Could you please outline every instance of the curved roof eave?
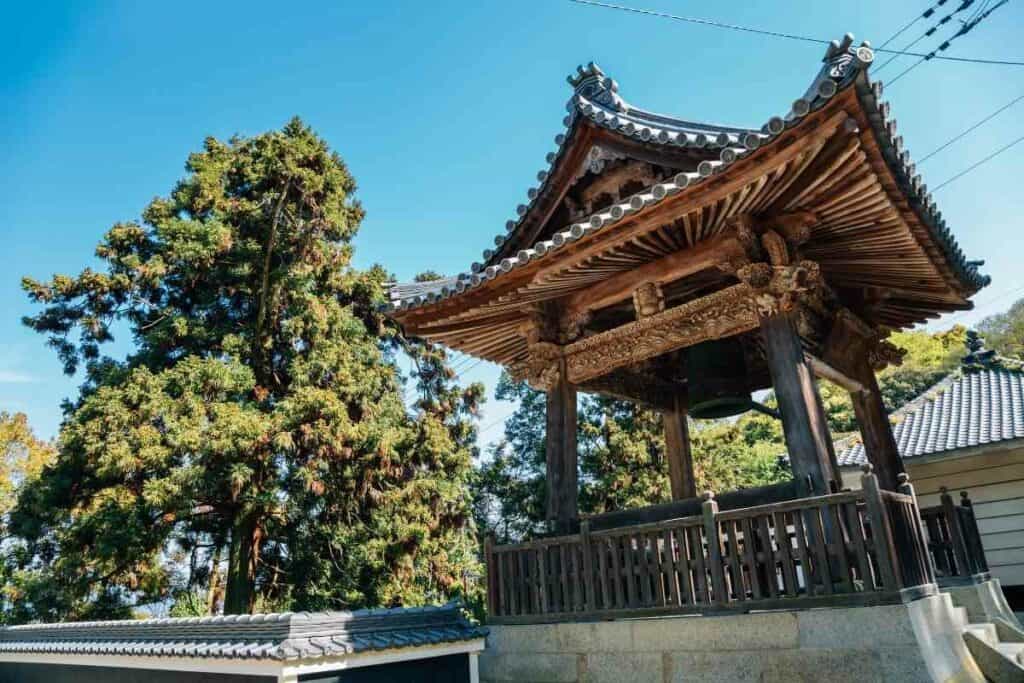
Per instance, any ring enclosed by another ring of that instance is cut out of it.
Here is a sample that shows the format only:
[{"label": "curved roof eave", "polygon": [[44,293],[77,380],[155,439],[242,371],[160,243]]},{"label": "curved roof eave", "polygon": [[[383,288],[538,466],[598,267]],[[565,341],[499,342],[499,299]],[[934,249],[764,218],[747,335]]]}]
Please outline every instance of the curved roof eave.
[{"label": "curved roof eave", "polygon": [[[853,84],[888,164],[910,204],[946,258],[965,291],[973,294],[991,280],[978,271],[979,262],[968,261],[953,237],[902,145],[902,139],[895,136],[895,122],[888,119],[889,103],[880,102],[881,84],[869,81],[866,71],[874,56],[867,42],[854,49],[852,36],[847,33],[842,42],[834,41],[825,53],[824,65],[804,95],[795,101],[786,116],[772,116],[759,130],[719,127],[663,117],[630,107],[617,95],[618,85],[593,64],[578,69],[578,75],[568,77],[575,90],[569,104],[570,113],[564,121],[568,131],[555,139],[560,149],[548,155],[549,170],[538,173],[542,185],[529,191],[530,203],[518,206],[519,219],[507,222],[507,231],[513,234],[546,188],[545,183],[583,121],[647,143],[679,147],[720,148],[719,160],[701,161],[696,172],[684,172],[620,202],[514,254],[502,254],[500,248],[508,239],[505,234],[494,237],[498,251],[485,250],[483,263],[474,263],[468,272],[427,285],[413,296],[403,297],[403,284],[391,289],[390,311],[398,312],[430,304],[457,295],[558,250],[562,246],[610,226],[628,216],[719,173],[800,122],[804,117],[825,105],[837,93]],[[656,119],[664,119],[661,126],[654,125]],[[713,141],[707,133],[717,131]]]}]

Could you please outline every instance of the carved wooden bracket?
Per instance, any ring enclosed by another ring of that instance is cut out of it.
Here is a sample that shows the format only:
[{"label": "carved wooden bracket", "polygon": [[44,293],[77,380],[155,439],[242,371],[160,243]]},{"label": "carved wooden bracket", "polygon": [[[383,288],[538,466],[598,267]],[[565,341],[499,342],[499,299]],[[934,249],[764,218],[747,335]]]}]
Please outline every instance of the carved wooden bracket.
[{"label": "carved wooden bracket", "polygon": [[807,211],[796,212],[778,215],[771,218],[767,222],[773,229],[779,233],[789,242],[792,247],[797,247],[808,241],[811,235],[811,228],[820,221],[813,212]]},{"label": "carved wooden bracket", "polygon": [[794,310],[800,298],[808,292],[817,288],[823,283],[820,268],[816,262],[805,260],[793,265],[776,266],[766,263],[752,263],[737,269],[736,276],[752,290],[762,316],[766,317]]},{"label": "carved wooden bracket", "polygon": [[761,237],[761,243],[768,256],[769,262],[774,266],[782,266],[789,265],[790,261],[789,247],[783,237],[773,230],[767,230]]},{"label": "carved wooden bracket", "polygon": [[848,309],[842,308],[837,312],[822,355],[824,360],[847,373],[856,376],[859,363],[865,360],[872,370],[879,371],[890,365],[901,365],[906,352],[883,338],[879,332]]},{"label": "carved wooden bracket", "polygon": [[526,382],[532,388],[539,391],[547,391],[553,387],[559,379],[560,369],[560,361],[564,354],[564,346],[548,342],[535,342],[528,345],[528,358],[509,367],[509,372],[513,379]]},{"label": "carved wooden bracket", "polygon": [[902,365],[904,358],[907,354],[907,350],[898,347],[886,340],[879,340],[868,352],[868,361],[874,371],[880,371],[891,365],[898,366]]},{"label": "carved wooden bracket", "polygon": [[665,310],[664,294],[661,288],[657,283],[652,282],[648,282],[637,287],[633,294],[633,303],[637,319],[648,317],[661,312]]}]

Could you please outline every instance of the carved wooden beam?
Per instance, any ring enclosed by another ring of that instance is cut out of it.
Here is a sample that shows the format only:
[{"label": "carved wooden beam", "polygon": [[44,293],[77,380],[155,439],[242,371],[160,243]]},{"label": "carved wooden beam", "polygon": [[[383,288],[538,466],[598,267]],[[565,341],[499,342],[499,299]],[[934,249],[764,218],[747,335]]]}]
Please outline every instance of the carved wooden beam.
[{"label": "carved wooden beam", "polygon": [[707,240],[687,249],[679,251],[603,281],[566,298],[566,315],[573,315],[586,311],[593,311],[627,299],[631,296],[638,286],[645,283],[663,285],[700,271],[742,257],[743,250],[738,241],[732,235]]},{"label": "carved wooden beam", "polygon": [[659,410],[671,409],[674,405],[674,396],[683,389],[683,385],[633,371],[629,368],[621,368],[586,381],[578,387],[583,392],[594,393],[643,405]]},{"label": "carved wooden beam", "polygon": [[851,393],[861,393],[869,390],[860,382],[830,365],[813,355],[805,352],[804,356],[805,360],[815,375],[820,378],[825,379],[845,389]]},{"label": "carved wooden beam", "polygon": [[764,278],[738,284],[650,316],[562,347],[570,382],[578,384],[621,367],[638,363],[674,350],[706,341],[730,336],[757,328],[760,317],[794,309],[801,295],[820,283],[820,274],[815,263],[806,261],[793,266],[775,267],[763,264],[768,269]]}]

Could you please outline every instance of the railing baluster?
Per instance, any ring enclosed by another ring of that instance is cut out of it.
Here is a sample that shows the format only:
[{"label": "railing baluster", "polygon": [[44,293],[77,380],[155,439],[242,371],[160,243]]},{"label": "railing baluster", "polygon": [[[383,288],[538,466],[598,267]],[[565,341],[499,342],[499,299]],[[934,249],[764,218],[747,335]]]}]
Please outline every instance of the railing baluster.
[{"label": "railing baluster", "polygon": [[635,535],[637,548],[638,570],[641,583],[641,592],[644,606],[651,605],[654,601],[652,593],[652,575],[647,535],[643,533],[639,533]]},{"label": "railing baluster", "polygon": [[584,519],[580,525],[580,533],[582,557],[582,578],[580,582],[585,597],[584,608],[588,613],[597,610],[596,591],[596,584],[593,563],[593,554],[590,533],[590,522]]},{"label": "railing baluster", "polygon": [[544,614],[548,613],[550,608],[549,606],[546,564],[546,551],[544,547],[534,543],[533,546],[536,551],[537,570],[539,587],[538,593],[539,607],[539,613]]},{"label": "railing baluster", "polygon": [[623,608],[627,606],[624,588],[624,570],[622,556],[621,538],[617,536],[610,537],[611,551],[611,555],[614,583],[615,605],[619,608]]},{"label": "railing baluster", "polygon": [[820,507],[815,507],[806,511],[805,515],[808,519],[814,555],[814,562],[823,586],[825,594],[830,595],[834,593],[834,588],[827,547],[826,526],[822,517]]},{"label": "railing baluster", "polygon": [[769,525],[769,515],[759,515],[755,520],[755,522],[764,560],[762,566],[762,575],[767,585],[770,597],[775,598],[779,597],[778,572],[775,554],[772,547],[772,540]]},{"label": "railing baluster", "polygon": [[528,592],[529,586],[529,578],[527,570],[525,553],[518,549],[515,553],[518,566],[518,583],[519,596],[518,598],[521,614],[528,614],[530,601]]},{"label": "railing baluster", "polygon": [[958,512],[961,516],[962,522],[961,526],[964,532],[971,561],[971,570],[973,574],[987,573],[989,569],[974,509],[966,491],[960,491],[961,500]]},{"label": "railing baluster", "polygon": [[667,584],[667,604],[674,606],[678,606],[684,602],[680,597],[680,590],[678,574],[678,562],[676,554],[675,541],[672,529],[665,529],[661,534],[664,551],[665,563],[664,579]]},{"label": "railing baluster", "polygon": [[785,596],[798,597],[799,589],[792,552],[792,546],[785,512],[774,512],[773,516],[775,541],[782,567],[783,587]]},{"label": "railing baluster", "polygon": [[692,605],[698,602],[694,595],[694,589],[691,576],[687,539],[688,529],[685,527],[667,531],[667,536],[671,538],[677,551],[674,566],[675,578],[670,585],[679,587],[676,596],[679,605]]},{"label": "railing baluster", "polygon": [[702,536],[702,526],[686,528],[684,532],[686,544],[692,551],[695,578],[693,595],[695,604],[699,603],[712,604],[712,599],[708,581],[708,569],[705,559],[705,548]]},{"label": "railing baluster", "polygon": [[900,577],[893,537],[893,533],[887,506],[882,498],[877,478],[873,473],[871,465],[865,465],[862,480],[862,488],[870,521],[874,556],[886,590],[898,590],[904,587]]},{"label": "railing baluster", "polygon": [[509,583],[509,601],[511,614],[520,614],[518,588],[519,579],[516,569],[516,557],[517,553],[514,551],[506,554]]},{"label": "railing baluster", "polygon": [[732,519],[724,522],[728,547],[729,562],[733,597],[739,601],[744,601],[747,599],[739,546],[737,538],[736,528],[736,524]]},{"label": "railing baluster", "polygon": [[972,573],[967,553],[967,549],[962,529],[960,516],[957,511],[952,498],[945,487],[940,487],[940,504],[950,531],[950,539],[956,563],[956,572],[950,572],[960,576],[968,576]]},{"label": "railing baluster", "polygon": [[718,507],[712,492],[708,491],[704,495],[702,506],[704,533],[708,551],[707,562],[712,578],[713,593],[708,604],[725,604],[729,602],[729,597],[725,585],[721,538],[717,520]]},{"label": "railing baluster", "polygon": [[629,601],[627,606],[632,607],[640,607],[640,601],[637,597],[638,581],[637,583],[636,558],[636,554],[633,549],[633,537],[628,535],[623,537],[623,562],[624,576],[626,583],[626,599]]},{"label": "railing baluster", "polygon": [[837,569],[841,585],[844,592],[853,592],[853,578],[850,572],[848,553],[848,545],[846,535],[846,530],[839,513],[839,504],[823,506],[823,513],[827,508],[829,516],[835,529],[835,546],[837,561]]},{"label": "railing baluster", "polygon": [[861,582],[865,591],[874,590],[875,584],[872,574],[865,541],[866,536],[856,501],[843,504],[847,525],[854,550]]},{"label": "railing baluster", "polygon": [[793,511],[792,516],[794,528],[794,533],[797,544],[797,554],[800,564],[802,577],[804,582],[805,595],[812,596],[816,594],[815,583],[815,575],[810,558],[808,547],[806,531],[804,527],[803,518],[803,513],[800,511]]},{"label": "railing baluster", "polygon": [[898,477],[900,491],[911,499],[909,504],[902,504],[907,521],[907,531],[913,544],[907,549],[914,552],[915,564],[917,571],[917,585],[932,584],[935,580],[935,571],[933,562],[927,548],[923,526],[920,515],[915,492],[907,474],[901,473]]},{"label": "railing baluster", "polygon": [[741,527],[743,535],[743,539],[742,543],[746,560],[748,581],[753,599],[761,599],[762,593],[759,577],[758,566],[756,555],[756,547],[751,518],[744,518],[741,522]]}]

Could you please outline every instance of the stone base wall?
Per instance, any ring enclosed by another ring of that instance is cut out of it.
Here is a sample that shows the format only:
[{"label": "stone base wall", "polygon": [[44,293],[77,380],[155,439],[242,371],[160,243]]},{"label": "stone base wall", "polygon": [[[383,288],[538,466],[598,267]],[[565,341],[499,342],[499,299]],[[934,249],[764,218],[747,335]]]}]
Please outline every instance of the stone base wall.
[{"label": "stone base wall", "polygon": [[999,579],[989,579],[970,584],[943,589],[952,597],[954,604],[965,608],[971,623],[991,622],[996,618],[1004,619],[1020,627],[1020,623],[1006,601]]},{"label": "stone base wall", "polygon": [[533,625],[493,625],[480,661],[480,679],[486,683],[592,683],[712,681],[734,682],[863,681],[985,681],[963,643],[961,631],[966,622],[964,611],[955,609],[948,595],[936,595],[906,604],[871,607],[839,608],[714,616],[685,616],[600,622]]}]

